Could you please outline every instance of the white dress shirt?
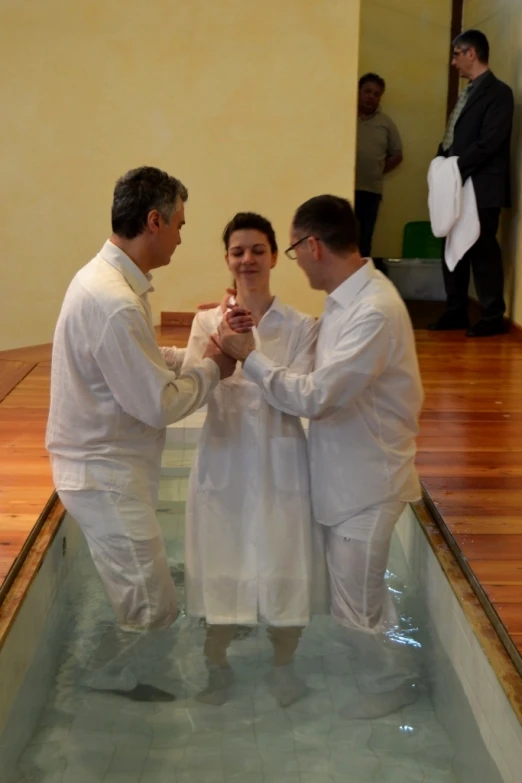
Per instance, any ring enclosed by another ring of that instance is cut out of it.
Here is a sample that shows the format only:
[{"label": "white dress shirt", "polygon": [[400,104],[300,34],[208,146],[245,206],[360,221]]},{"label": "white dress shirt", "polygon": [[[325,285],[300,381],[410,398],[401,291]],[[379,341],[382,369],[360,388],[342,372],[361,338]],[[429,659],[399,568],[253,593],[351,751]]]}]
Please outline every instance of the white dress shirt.
[{"label": "white dress shirt", "polygon": [[147,294],[152,288],[150,275],[143,274],[130,258],[108,240],[99,254],[76,274],[67,291],[54,335],[51,379],[51,396],[46,445],[50,453],[55,485],[58,490],[109,490],[155,504],[166,426],[181,419],[200,407],[219,380],[218,366],[208,358],[178,377],[185,353],[175,348],[160,349],[157,345]]},{"label": "white dress shirt", "polygon": [[251,353],[244,364],[244,375],[262,388],[269,403],[285,412],[311,419],[309,434],[309,455],[313,509],[317,521],[328,526],[339,525],[370,506],[393,500],[414,501],[420,497],[420,486],[414,464],[419,417],[423,396],[412,327],[406,308],[394,286],[369,261],[327,297],[324,313],[320,321],[314,371],[309,374],[299,374],[277,364],[258,351]]}]

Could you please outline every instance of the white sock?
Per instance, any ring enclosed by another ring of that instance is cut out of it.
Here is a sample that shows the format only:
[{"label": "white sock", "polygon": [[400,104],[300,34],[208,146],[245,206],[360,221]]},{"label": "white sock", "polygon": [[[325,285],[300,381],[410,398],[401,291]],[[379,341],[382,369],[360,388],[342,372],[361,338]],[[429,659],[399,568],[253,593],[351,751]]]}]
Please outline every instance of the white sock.
[{"label": "white sock", "polygon": [[230,666],[222,667],[212,665],[208,665],[208,678],[207,687],[201,692],[197,694],[196,699],[204,703],[220,706],[228,701],[228,692],[233,680],[233,674]]},{"label": "white sock", "polygon": [[387,715],[393,713],[406,706],[413,703],[418,697],[418,689],[409,683],[408,685],[403,685],[391,691],[375,694],[367,693],[361,694],[359,700],[349,703],[339,710],[340,715],[346,719],[360,720],[361,719],[376,719]]},{"label": "white sock", "polygon": [[278,666],[274,667],[273,684],[274,695],[280,706],[285,707],[289,706],[301,697],[306,692],[306,685],[304,681],[299,678],[295,672],[293,663],[283,666]]}]

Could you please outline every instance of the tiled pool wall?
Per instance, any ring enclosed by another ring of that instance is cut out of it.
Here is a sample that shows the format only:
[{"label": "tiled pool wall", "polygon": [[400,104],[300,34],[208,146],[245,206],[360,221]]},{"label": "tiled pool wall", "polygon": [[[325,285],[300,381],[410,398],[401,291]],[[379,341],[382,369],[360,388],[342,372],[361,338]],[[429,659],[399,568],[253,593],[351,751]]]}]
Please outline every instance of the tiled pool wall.
[{"label": "tiled pool wall", "polygon": [[[453,739],[457,753],[454,763],[456,772],[464,780],[472,780],[476,783],[488,783],[495,778],[497,768],[503,783],[519,783],[522,779],[522,727],[459,602],[412,508],[408,507],[398,524],[397,531],[411,576],[418,584],[420,602],[427,614],[426,629],[429,637],[424,640],[424,648],[431,686],[431,697],[438,719]],[[479,750],[478,734],[490,756],[468,751],[476,746]],[[462,691],[465,698],[456,698],[456,691]]]},{"label": "tiled pool wall", "polygon": [[18,613],[12,627],[0,650],[0,782],[9,783],[14,775],[14,767],[21,752],[30,739],[39,721],[40,715],[55,676],[63,639],[66,634],[71,613],[69,609],[77,597],[82,578],[82,558],[78,557],[79,548],[82,544],[82,535],[75,521],[66,514]]}]

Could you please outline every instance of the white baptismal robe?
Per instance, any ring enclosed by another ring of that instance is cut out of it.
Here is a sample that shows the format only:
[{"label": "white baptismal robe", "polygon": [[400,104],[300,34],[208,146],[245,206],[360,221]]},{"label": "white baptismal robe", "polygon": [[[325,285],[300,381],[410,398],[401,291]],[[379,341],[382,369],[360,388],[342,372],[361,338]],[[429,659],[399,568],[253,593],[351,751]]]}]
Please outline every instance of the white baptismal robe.
[{"label": "white baptismal robe", "polygon": [[[216,624],[255,624],[261,619],[274,626],[297,626],[308,623],[312,609],[312,594],[321,602],[323,553],[321,529],[312,523],[306,438],[300,419],[276,410],[265,401],[259,386],[245,379],[239,363],[234,375],[220,384],[209,397],[207,414],[190,480],[186,516],[185,576],[188,613]],[[316,334],[315,320],[285,305],[276,298],[257,327],[263,352],[277,362],[292,367],[297,373],[307,373],[312,367]],[[211,311],[198,313],[193,324],[183,369],[197,364],[212,333],[216,331],[222,316],[220,308]]]}]

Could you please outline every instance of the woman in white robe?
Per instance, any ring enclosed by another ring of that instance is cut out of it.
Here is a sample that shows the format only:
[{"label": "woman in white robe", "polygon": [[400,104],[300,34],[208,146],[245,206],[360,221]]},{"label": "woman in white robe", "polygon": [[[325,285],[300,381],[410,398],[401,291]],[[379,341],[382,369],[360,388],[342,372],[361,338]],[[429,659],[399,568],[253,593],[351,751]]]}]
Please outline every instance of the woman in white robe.
[{"label": "woman in white robe", "polygon": [[[274,648],[274,690],[279,704],[288,705],[301,695],[305,687],[293,671],[292,662],[303,628],[310,622],[314,572],[321,572],[321,562],[324,557],[318,528],[312,524],[306,438],[300,420],[267,405],[257,385],[246,380],[239,363],[233,376],[219,384],[208,400],[208,410],[190,480],[186,513],[185,573],[187,614],[206,619],[207,635],[204,652],[209,673],[208,687],[197,697],[208,703],[224,704],[232,675],[226,655],[238,624],[252,626],[265,622]],[[264,354],[301,374],[312,369],[316,331],[316,320],[286,305],[270,293],[270,272],[277,262],[277,245],[273,228],[267,220],[253,213],[238,213],[227,226],[223,235],[227,264],[237,284],[237,304],[251,311]],[[220,307],[196,314],[191,331],[184,367],[200,362],[211,334],[215,333],[223,314]]]}]

